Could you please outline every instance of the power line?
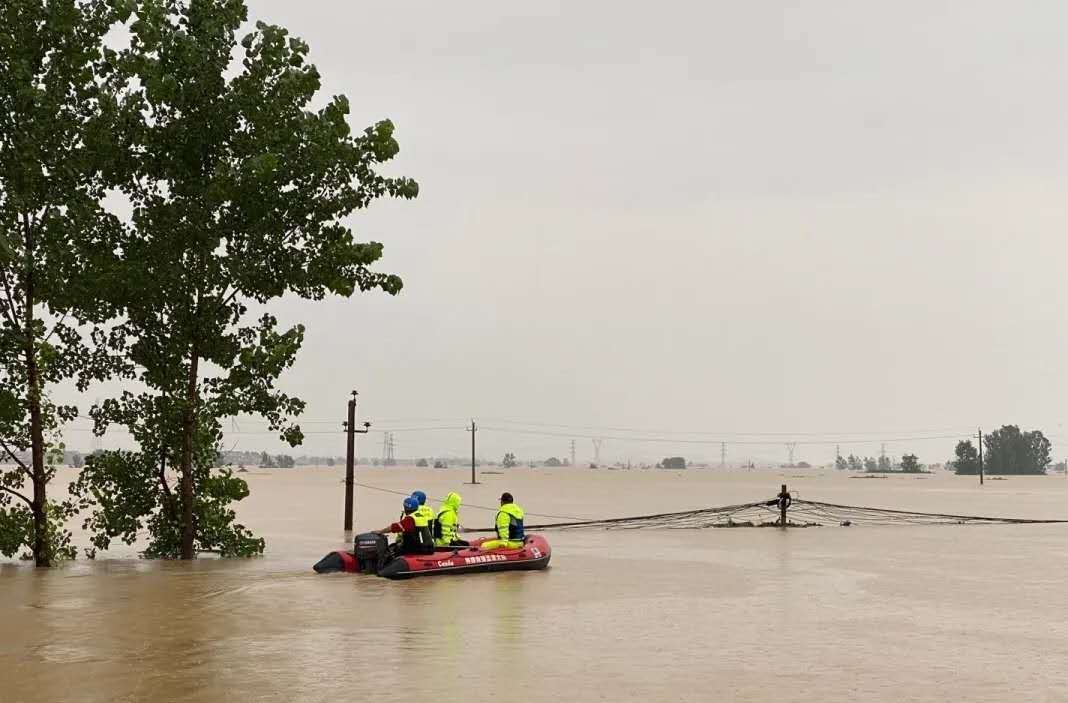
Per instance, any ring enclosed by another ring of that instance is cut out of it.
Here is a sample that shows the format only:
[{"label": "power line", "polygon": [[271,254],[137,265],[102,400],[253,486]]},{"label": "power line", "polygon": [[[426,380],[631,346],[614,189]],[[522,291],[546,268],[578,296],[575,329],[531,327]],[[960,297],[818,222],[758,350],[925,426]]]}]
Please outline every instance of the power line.
[{"label": "power line", "polygon": [[650,432],[660,435],[686,435],[728,437],[748,436],[759,437],[810,437],[872,435],[907,435],[933,433],[970,433],[972,428],[964,426],[944,428],[905,430],[842,431],[824,432],[750,432],[695,430],[665,430],[644,428],[580,425],[513,420],[498,418],[489,418],[490,422],[502,423],[508,425],[599,431],[630,432]]},{"label": "power line", "polygon": [[[654,436],[622,436],[584,435],[573,433],[564,433],[541,430],[531,430],[491,426],[482,426],[482,429],[514,434],[561,437],[577,437],[603,441],[607,439],[619,441],[661,443],[702,444],[722,444],[722,439],[700,439]],[[886,438],[886,437],[813,440],[800,440],[792,444],[801,445],[867,444],[872,443],[959,439],[967,435],[956,434],[952,435],[921,436]],[[756,441],[752,440],[746,441],[732,440],[733,444],[765,446],[772,446],[780,443],[774,440]]]}]

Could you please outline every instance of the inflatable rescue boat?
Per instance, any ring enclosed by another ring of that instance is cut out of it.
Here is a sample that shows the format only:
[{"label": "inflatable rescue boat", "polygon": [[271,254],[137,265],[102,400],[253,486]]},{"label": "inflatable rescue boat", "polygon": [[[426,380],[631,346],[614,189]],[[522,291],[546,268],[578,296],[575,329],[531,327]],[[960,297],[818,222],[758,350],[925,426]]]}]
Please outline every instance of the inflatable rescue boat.
[{"label": "inflatable rescue boat", "polygon": [[480,545],[491,538],[476,539],[467,547],[440,547],[430,554],[410,554],[389,558],[387,536],[377,533],[366,533],[356,536],[353,551],[339,550],[326,555],[313,568],[318,573],[344,572],[376,574],[386,578],[401,579],[427,575],[472,573],[517,570],[538,570],[548,567],[552,550],[547,540],[539,534],[530,534],[525,537],[521,548],[482,550]]}]

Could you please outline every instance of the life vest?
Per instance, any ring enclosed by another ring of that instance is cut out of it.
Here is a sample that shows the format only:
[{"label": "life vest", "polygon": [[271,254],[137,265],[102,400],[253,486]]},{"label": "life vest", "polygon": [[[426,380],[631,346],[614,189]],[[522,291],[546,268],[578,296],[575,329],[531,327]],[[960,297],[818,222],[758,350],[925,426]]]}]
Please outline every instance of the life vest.
[{"label": "life vest", "polygon": [[508,503],[501,506],[495,521],[498,538],[504,540],[523,540],[525,537],[524,526],[524,512],[519,506],[513,503]]},{"label": "life vest", "polygon": [[430,523],[425,514],[420,514],[418,510],[409,515],[415,523],[415,529],[401,533],[401,552],[407,554],[433,553],[434,549],[433,534],[430,527]]},{"label": "life vest", "polygon": [[421,504],[414,514],[423,515],[427,520],[433,534],[435,527],[435,515],[433,509],[428,504]]}]

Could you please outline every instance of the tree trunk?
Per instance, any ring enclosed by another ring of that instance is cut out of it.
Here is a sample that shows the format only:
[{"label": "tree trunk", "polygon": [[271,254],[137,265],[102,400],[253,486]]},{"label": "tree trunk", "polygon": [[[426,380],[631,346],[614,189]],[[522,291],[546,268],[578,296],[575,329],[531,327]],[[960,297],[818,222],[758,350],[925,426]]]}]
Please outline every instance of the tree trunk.
[{"label": "tree trunk", "polygon": [[32,549],[36,567],[51,567],[51,550],[47,538],[48,531],[46,505],[47,477],[45,473],[43,427],[38,379],[39,375],[34,355],[31,350],[27,355],[28,381],[30,388],[29,400],[31,427],[31,446],[33,497],[31,508],[34,526],[34,535]]},{"label": "tree trunk", "polygon": [[183,416],[180,491],[182,502],[182,530],[180,559],[190,560],[195,558],[194,489],[192,459],[194,434],[196,427],[198,392],[197,385],[199,358],[198,346],[194,341],[190,356],[190,365]]},{"label": "tree trunk", "polygon": [[24,219],[27,260],[25,272],[25,353],[27,369],[28,399],[30,413],[31,465],[33,496],[31,507],[34,529],[32,549],[36,567],[51,567],[51,551],[47,536],[47,477],[45,472],[43,426],[41,407],[41,380],[37,363],[34,334],[34,315],[35,279],[33,266],[34,238],[29,222]]}]

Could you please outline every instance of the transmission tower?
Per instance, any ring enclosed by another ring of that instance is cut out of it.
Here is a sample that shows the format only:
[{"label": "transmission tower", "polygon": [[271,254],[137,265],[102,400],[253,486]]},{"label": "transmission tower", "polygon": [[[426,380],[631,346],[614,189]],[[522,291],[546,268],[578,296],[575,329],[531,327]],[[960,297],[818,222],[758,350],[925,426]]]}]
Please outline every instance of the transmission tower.
[{"label": "transmission tower", "polygon": [[797,442],[790,442],[785,444],[788,453],[789,465],[794,466],[795,452],[797,446]]},{"label": "transmission tower", "polygon": [[392,432],[385,432],[383,439],[383,466],[393,466],[396,464],[395,455],[395,447],[394,436]]}]

